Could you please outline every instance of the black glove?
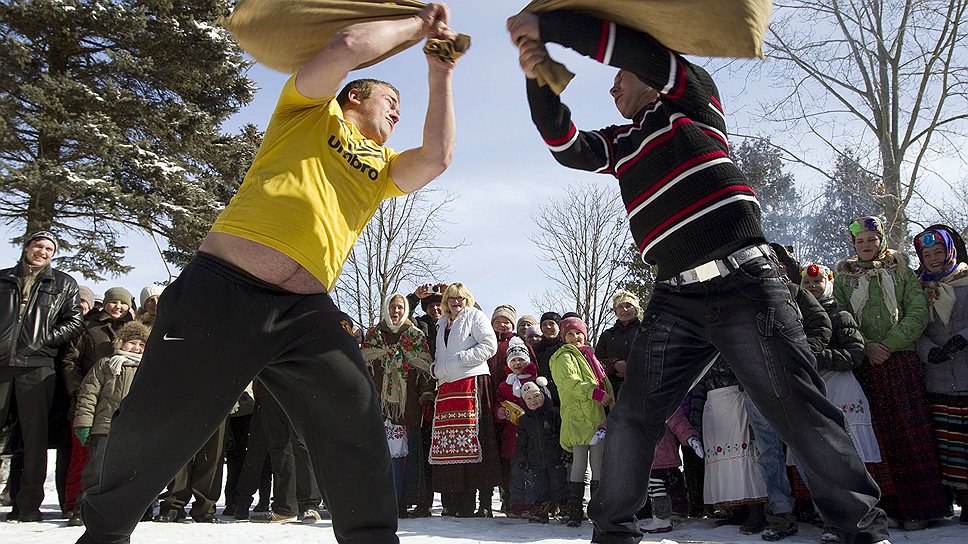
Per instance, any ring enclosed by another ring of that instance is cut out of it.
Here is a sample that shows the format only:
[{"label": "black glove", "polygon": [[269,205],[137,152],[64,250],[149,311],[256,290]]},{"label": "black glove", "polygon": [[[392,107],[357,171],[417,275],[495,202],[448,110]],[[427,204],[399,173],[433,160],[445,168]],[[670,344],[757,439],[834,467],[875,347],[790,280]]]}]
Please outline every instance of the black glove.
[{"label": "black glove", "polygon": [[948,354],[944,348],[938,347],[934,347],[929,350],[927,358],[927,362],[931,364],[940,364],[947,361],[951,360],[951,358]]},{"label": "black glove", "polygon": [[968,345],[968,341],[961,334],[955,334],[941,347],[949,356],[965,349]]}]

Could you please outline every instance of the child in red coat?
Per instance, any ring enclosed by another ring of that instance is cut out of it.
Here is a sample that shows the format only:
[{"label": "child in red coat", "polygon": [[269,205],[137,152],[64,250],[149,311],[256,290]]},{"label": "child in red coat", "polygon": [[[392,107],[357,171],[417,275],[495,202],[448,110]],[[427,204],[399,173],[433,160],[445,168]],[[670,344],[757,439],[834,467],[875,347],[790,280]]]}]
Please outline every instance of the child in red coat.
[{"label": "child in red coat", "polygon": [[495,414],[501,428],[501,448],[502,466],[505,470],[504,476],[510,492],[510,504],[504,513],[509,517],[527,517],[533,508],[534,498],[527,496],[526,473],[520,470],[513,462],[516,451],[517,418],[524,413],[526,405],[522,397],[522,388],[524,384],[535,380],[538,372],[537,367],[531,359],[528,347],[521,338],[514,336],[509,339],[506,358],[506,379],[498,385],[496,393]]}]

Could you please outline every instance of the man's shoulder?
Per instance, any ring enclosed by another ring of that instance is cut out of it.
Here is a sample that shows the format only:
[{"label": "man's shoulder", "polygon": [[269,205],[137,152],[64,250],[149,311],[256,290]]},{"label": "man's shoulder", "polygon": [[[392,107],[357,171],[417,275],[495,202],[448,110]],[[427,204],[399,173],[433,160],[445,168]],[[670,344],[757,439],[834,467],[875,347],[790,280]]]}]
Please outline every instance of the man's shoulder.
[{"label": "man's shoulder", "polygon": [[48,270],[50,270],[52,277],[57,281],[67,286],[77,288],[77,283],[73,276],[65,272],[63,272],[52,267]]}]

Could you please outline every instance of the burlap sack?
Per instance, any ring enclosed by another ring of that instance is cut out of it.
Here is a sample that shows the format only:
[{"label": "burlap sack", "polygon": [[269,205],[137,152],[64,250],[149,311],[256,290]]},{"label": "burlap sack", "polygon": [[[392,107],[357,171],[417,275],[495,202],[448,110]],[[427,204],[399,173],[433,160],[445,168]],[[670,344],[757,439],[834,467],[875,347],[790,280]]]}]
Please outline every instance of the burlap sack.
[{"label": "burlap sack", "polygon": [[[242,48],[259,62],[273,69],[288,73],[294,73],[324,47],[336,33],[354,23],[377,20],[400,19],[414,16],[426,6],[424,2],[413,0],[240,0],[231,14],[221,24],[232,33]],[[418,39],[402,44],[384,55],[356,67],[361,68],[375,64],[422,41]],[[470,38],[464,37],[468,46]]]},{"label": "burlap sack", "polygon": [[[648,33],[667,47],[682,54],[717,57],[763,58],[762,44],[772,10],[772,0],[532,0],[523,11],[535,12],[571,10],[588,14]],[[558,67],[539,67],[539,81],[552,87],[559,95],[573,75],[557,62]]]}]

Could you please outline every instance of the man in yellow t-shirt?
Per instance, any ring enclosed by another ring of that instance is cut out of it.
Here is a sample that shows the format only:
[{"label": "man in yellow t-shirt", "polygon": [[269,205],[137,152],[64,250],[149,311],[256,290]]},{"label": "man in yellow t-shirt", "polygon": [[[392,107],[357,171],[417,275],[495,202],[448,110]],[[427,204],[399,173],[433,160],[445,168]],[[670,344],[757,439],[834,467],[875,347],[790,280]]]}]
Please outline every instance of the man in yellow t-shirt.
[{"label": "man in yellow t-shirt", "polygon": [[[349,71],[415,38],[454,38],[446,24],[449,13],[444,4],[430,4],[414,18],[361,23],[347,27],[285,84],[260,149],[240,189],[213,226],[194,259],[160,297],[156,321],[131,392],[115,416],[105,450],[101,482],[84,499],[81,512],[87,529],[78,543],[126,542],[148,505],[221,423],[245,387],[256,375],[284,409],[309,451],[339,542],[397,543],[397,504],[379,402],[352,331],[350,318],[337,308],[328,294],[353,243],[382,200],[418,190],[441,174],[451,161],[456,133],[452,97],[452,63],[428,56],[429,98],[421,146],[398,153],[384,146],[399,118],[399,94],[390,83],[357,79],[336,93]],[[265,521],[295,520],[291,512],[270,512]]]}]

